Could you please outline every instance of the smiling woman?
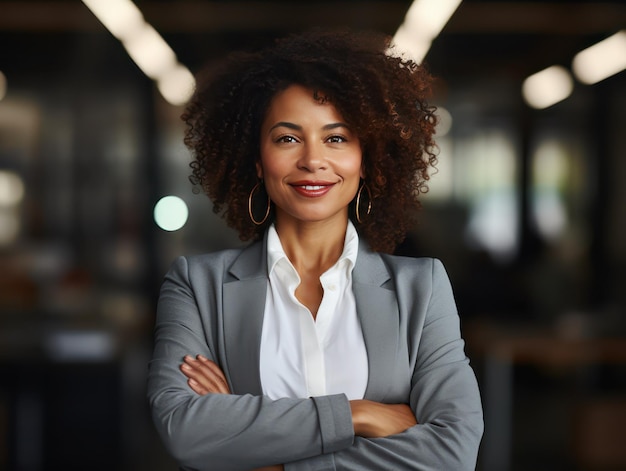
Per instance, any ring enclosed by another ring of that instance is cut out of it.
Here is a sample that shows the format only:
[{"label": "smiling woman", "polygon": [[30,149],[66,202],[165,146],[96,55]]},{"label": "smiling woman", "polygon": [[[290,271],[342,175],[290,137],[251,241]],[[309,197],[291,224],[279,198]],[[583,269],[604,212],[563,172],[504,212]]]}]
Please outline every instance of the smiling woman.
[{"label": "smiling woman", "polygon": [[333,224],[333,218],[347,221],[349,204],[357,192],[362,172],[362,154],[358,137],[344,122],[343,118],[332,104],[315,98],[315,92],[298,85],[292,85],[274,97],[261,127],[260,158],[256,165],[258,177],[263,180],[268,193],[276,208],[276,222],[280,224],[279,232],[287,230],[286,225],[325,221],[332,227],[339,227],[342,238],[345,224]]},{"label": "smiling woman", "polygon": [[184,469],[256,470],[467,470],[474,469],[483,427],[479,391],[463,345],[451,286],[440,261],[387,255],[404,236],[435,161],[433,136],[436,120],[426,101],[431,76],[418,64],[387,55],[388,40],[375,35],[348,33],[311,33],[290,37],[259,53],[234,55],[198,81],[198,87],[182,118],[189,124],[185,141],[194,154],[192,182],[201,186],[243,240],[253,240],[247,248],[177,259],[166,277],[159,300],[153,359],[150,365],[148,393],[156,427],[170,452]]},{"label": "smiling woman", "polygon": [[[201,187],[213,201],[215,212],[223,212],[227,223],[238,231],[242,240],[260,240],[273,220],[273,215],[262,225],[255,225],[248,216],[248,195],[259,181],[255,168],[260,152],[260,130],[271,102],[278,93],[295,84],[313,91],[318,102],[330,102],[361,145],[366,186],[360,203],[367,207],[366,195],[371,195],[374,212],[358,226],[374,250],[390,252],[403,240],[419,206],[418,195],[426,189],[430,171],[436,161],[434,135],[436,120],[433,107],[427,103],[431,82],[429,73],[417,64],[387,54],[389,39],[373,33],[309,33],[279,41],[274,47],[260,53],[240,53],[229,56],[224,61],[209,67],[198,78],[197,89],[182,117],[189,126],[185,141],[194,153],[192,182]],[[350,219],[355,221],[355,200],[349,206]],[[262,201],[264,196],[261,190],[256,196]]]}]

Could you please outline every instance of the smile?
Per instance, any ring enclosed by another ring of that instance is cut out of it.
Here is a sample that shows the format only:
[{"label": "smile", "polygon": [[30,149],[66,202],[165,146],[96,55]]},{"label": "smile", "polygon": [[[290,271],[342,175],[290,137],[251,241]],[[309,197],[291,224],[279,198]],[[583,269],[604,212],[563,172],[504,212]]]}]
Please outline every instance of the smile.
[{"label": "smile", "polygon": [[291,185],[296,192],[303,196],[310,197],[317,197],[325,195],[335,185],[331,183],[318,184],[308,183],[296,183]]}]

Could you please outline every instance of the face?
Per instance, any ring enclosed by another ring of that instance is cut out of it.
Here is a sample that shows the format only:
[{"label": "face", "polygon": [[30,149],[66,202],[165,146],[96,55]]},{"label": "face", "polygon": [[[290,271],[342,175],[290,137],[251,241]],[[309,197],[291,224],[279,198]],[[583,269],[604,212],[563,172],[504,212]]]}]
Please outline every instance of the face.
[{"label": "face", "polygon": [[293,85],[274,96],[261,127],[260,146],[260,160],[257,164],[257,175],[264,180],[265,187],[276,208],[276,223],[330,221],[347,222],[348,212],[347,208],[357,191],[362,173],[362,154],[358,138],[331,103],[321,103],[313,98],[313,91],[298,85]]}]

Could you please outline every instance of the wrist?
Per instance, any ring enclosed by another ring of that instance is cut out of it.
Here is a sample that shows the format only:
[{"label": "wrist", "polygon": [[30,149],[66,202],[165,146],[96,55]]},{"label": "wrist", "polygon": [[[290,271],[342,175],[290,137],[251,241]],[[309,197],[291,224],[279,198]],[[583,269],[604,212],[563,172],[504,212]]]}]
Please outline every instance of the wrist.
[{"label": "wrist", "polygon": [[363,436],[365,431],[366,423],[366,410],[365,406],[366,400],[350,400],[350,408],[351,410],[354,434],[358,436]]}]

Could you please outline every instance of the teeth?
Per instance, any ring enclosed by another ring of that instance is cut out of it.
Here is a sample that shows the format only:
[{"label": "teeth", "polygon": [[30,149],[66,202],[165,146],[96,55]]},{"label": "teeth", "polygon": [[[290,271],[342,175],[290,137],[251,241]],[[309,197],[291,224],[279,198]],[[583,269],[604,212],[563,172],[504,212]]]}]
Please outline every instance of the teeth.
[{"label": "teeth", "polygon": [[324,188],[324,186],[318,185],[305,185],[302,187],[306,190],[310,191],[319,190]]}]

